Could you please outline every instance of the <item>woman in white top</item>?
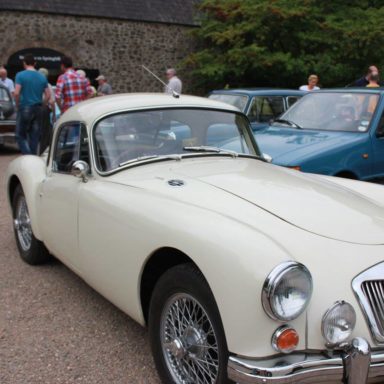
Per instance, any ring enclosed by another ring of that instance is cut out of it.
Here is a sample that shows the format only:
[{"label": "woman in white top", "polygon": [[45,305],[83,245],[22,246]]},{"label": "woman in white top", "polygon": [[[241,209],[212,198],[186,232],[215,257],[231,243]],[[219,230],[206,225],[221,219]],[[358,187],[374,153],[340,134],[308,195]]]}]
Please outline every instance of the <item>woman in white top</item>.
[{"label": "woman in white top", "polygon": [[318,80],[319,80],[317,75],[312,74],[312,75],[309,76],[308,81],[308,85],[304,85],[299,88],[300,90],[305,91],[309,91],[318,90],[321,88],[317,87]]}]

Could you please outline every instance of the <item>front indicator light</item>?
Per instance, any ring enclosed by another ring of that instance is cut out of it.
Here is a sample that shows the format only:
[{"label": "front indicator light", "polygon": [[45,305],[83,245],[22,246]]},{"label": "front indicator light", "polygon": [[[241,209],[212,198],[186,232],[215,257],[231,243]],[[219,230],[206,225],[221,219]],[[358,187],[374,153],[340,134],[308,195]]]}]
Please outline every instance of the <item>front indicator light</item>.
[{"label": "front indicator light", "polygon": [[356,322],[356,314],[354,309],[351,304],[344,301],[338,301],[331,307],[327,310],[323,317],[322,322],[322,334],[329,345],[333,346],[338,345],[346,341],[351,335],[354,329]]},{"label": "front indicator light", "polygon": [[299,335],[295,329],[287,326],[282,326],[275,331],[272,337],[272,346],[276,351],[287,354],[295,350],[299,342]]},{"label": "front indicator light", "polygon": [[299,171],[301,171],[301,167],[299,166],[288,166],[288,168]]}]

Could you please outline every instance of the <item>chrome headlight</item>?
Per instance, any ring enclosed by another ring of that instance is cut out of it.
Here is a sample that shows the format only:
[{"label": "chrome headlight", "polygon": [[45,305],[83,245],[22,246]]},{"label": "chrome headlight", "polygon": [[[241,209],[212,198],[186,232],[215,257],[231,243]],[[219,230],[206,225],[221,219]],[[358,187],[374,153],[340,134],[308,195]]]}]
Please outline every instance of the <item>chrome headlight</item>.
[{"label": "chrome headlight", "polygon": [[327,311],[324,315],[322,321],[322,332],[323,336],[329,344],[336,345],[346,341],[351,335],[354,329],[356,322],[356,314],[354,309],[351,304],[343,301],[338,301],[331,307]]},{"label": "chrome headlight", "polygon": [[262,303],[265,311],[273,320],[288,321],[293,320],[303,313],[310,301],[313,287],[311,274],[305,266],[299,263],[298,262],[285,262],[277,266],[268,276],[264,284],[262,295]]}]

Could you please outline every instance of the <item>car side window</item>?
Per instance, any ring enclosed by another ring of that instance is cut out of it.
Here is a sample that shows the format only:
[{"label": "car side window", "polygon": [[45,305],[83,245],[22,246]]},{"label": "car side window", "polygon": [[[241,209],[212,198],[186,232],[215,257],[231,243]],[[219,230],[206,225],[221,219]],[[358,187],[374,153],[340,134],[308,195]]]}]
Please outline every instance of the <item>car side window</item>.
[{"label": "car side window", "polygon": [[89,156],[88,138],[85,126],[77,122],[64,124],[60,129],[56,142],[52,165],[53,171],[61,173],[70,173],[73,163],[78,160],[82,160],[86,162],[90,165]]},{"label": "car side window", "polygon": [[267,96],[255,96],[252,100],[250,110],[249,108],[248,117],[251,122],[268,122],[272,119],[276,118],[282,114],[285,110],[283,97],[275,96],[271,97]]},{"label": "car side window", "polygon": [[376,132],[376,136],[382,138],[384,137],[384,112],[383,112],[379,121],[379,123]]},{"label": "car side window", "polygon": [[300,99],[300,96],[288,96],[286,100],[287,100],[287,108],[291,107],[294,104]]}]

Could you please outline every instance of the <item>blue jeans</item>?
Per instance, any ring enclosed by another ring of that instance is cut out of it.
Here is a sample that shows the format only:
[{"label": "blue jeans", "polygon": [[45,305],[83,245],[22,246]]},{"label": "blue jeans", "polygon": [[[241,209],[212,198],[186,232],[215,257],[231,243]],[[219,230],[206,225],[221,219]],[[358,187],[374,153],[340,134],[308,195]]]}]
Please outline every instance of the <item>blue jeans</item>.
[{"label": "blue jeans", "polygon": [[17,143],[22,154],[38,154],[38,146],[40,138],[42,121],[42,105],[34,105],[32,106],[20,106],[17,112],[16,125],[16,130],[15,134]]}]

